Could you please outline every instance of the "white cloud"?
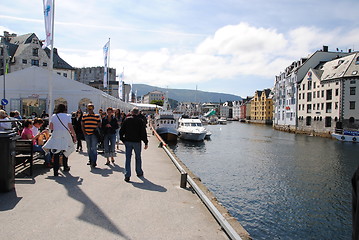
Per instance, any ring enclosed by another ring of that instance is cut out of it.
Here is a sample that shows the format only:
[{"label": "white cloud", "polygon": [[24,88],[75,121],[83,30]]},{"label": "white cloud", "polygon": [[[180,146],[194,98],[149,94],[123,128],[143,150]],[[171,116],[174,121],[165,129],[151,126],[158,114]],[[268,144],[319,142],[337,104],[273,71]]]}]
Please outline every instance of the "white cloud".
[{"label": "white cloud", "polygon": [[[174,49],[163,48],[155,51],[130,51],[122,49],[111,49],[110,66],[116,68],[119,73],[125,67],[125,81],[136,83],[145,83],[164,87],[168,86],[172,87],[189,83],[197,84],[217,79],[234,79],[238,82],[246,76],[256,76],[260,78],[267,77],[270,81],[293,61],[306,56],[314,50],[321,48],[321,45],[347,44],[354,39],[358,40],[357,31],[346,32],[339,29],[334,29],[329,32],[313,27],[302,27],[294,29],[287,33],[279,33],[274,29],[257,28],[245,23],[236,25],[231,25],[218,29],[214,34],[203,41],[191,51],[181,52]],[[81,53],[68,51],[61,55],[70,63],[77,67],[88,66],[98,66],[103,65],[102,52],[98,50]]]}]

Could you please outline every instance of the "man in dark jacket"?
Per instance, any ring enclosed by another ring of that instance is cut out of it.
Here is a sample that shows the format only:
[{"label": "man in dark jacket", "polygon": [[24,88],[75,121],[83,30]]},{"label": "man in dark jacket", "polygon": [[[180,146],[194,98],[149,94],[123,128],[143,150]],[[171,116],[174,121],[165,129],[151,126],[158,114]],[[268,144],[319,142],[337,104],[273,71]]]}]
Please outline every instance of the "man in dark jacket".
[{"label": "man in dark jacket", "polygon": [[126,160],[125,167],[125,181],[128,182],[130,181],[131,173],[131,163],[132,149],[135,153],[136,173],[138,177],[143,176],[142,164],[141,153],[141,142],[142,140],[145,144],[144,150],[148,148],[148,142],[146,129],[145,124],[139,115],[139,109],[136,107],[132,109],[131,116],[128,116],[124,121],[120,130],[120,137],[121,141],[125,144]]}]

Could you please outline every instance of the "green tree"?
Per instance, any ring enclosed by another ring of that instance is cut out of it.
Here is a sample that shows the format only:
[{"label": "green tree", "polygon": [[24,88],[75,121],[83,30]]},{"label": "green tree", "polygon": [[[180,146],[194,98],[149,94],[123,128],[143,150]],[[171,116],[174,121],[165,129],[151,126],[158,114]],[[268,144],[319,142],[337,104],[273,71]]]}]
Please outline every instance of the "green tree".
[{"label": "green tree", "polygon": [[158,106],[163,106],[164,101],[162,100],[153,100],[149,103],[151,104],[160,105]]}]

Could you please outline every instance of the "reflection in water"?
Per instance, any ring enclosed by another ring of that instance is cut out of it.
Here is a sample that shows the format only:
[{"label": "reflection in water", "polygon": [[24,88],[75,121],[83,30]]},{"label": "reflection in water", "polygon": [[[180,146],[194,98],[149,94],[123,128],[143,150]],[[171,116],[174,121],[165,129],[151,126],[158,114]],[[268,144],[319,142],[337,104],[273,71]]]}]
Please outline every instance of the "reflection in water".
[{"label": "reflection in water", "polygon": [[206,127],[212,132],[211,140],[198,143],[178,141],[177,145],[171,146],[178,157],[196,174],[227,208],[242,224],[254,239],[349,239],[351,234],[351,189],[350,180],[359,162],[359,144],[344,143],[329,139],[291,134],[273,130],[271,127],[245,124],[233,122],[225,126],[218,125]]}]

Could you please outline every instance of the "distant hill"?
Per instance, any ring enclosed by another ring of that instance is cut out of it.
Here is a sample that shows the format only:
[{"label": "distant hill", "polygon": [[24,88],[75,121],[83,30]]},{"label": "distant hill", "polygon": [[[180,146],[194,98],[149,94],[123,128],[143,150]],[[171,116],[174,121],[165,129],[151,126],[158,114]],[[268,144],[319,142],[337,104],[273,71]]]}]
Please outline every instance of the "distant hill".
[{"label": "distant hill", "polygon": [[157,87],[144,84],[133,84],[133,91],[137,91],[137,96],[142,96],[152,91],[156,90],[164,92],[168,92],[168,98],[173,99],[179,102],[213,102],[238,101],[243,99],[239,96],[231,94],[208,92],[198,90],[176,89],[170,89]]}]

